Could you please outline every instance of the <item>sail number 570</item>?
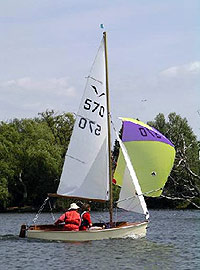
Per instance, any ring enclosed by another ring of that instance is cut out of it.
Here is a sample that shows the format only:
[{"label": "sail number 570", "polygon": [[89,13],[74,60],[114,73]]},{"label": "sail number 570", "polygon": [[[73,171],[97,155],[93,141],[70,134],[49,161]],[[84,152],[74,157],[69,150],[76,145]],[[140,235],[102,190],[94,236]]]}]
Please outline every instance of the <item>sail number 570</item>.
[{"label": "sail number 570", "polygon": [[78,126],[79,124],[79,128],[84,129],[87,127],[89,127],[90,132],[96,134],[94,135],[99,136],[101,131],[101,126],[95,123],[95,122],[82,117],[81,117]]},{"label": "sail number 570", "polygon": [[98,112],[99,116],[102,117],[104,116],[105,109],[104,106],[103,106],[99,103],[95,101],[90,100],[92,99],[87,98],[85,101],[84,105],[84,109],[87,110],[91,110],[92,112],[96,112],[94,111]]}]

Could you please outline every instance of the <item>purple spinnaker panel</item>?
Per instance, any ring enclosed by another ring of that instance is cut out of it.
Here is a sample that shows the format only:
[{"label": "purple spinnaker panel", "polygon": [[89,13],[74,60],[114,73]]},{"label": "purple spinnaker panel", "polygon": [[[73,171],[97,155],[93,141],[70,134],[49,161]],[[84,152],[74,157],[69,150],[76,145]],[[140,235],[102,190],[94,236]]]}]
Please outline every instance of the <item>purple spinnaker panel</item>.
[{"label": "purple spinnaker panel", "polygon": [[165,143],[170,145],[174,147],[174,145],[163,135],[160,132],[153,128],[148,128],[145,126],[128,121],[124,121],[123,124],[123,133],[122,140],[123,142],[134,141],[157,141]]}]

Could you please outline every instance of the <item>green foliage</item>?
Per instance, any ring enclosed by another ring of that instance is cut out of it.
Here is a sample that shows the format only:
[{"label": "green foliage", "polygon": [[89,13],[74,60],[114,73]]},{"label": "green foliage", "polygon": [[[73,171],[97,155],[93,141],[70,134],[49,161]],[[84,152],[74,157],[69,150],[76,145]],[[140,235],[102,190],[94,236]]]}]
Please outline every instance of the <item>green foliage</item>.
[{"label": "green foliage", "polygon": [[[11,206],[22,206],[27,205],[38,206],[42,203],[48,192],[52,193],[56,192],[63,164],[63,158],[67,149],[74,122],[73,114],[65,114],[57,115],[52,111],[50,112],[46,111],[41,118],[14,120],[8,123],[1,122],[0,127],[0,165],[1,169],[0,174],[0,196],[1,202],[0,207],[3,208]],[[49,118],[52,121],[51,126],[48,122]],[[55,126],[59,130],[55,133]],[[48,115],[48,119],[44,117]]]},{"label": "green foliage", "polygon": [[45,121],[51,131],[52,134],[54,139],[54,143],[58,145],[61,145],[63,149],[62,156],[62,158],[64,158],[66,151],[68,147],[69,141],[72,133],[74,122],[74,118],[72,114],[70,113],[64,113],[61,115],[55,115],[54,111],[52,110],[50,111],[46,110],[48,111],[38,114],[42,116],[43,121]]},{"label": "green foliage", "polygon": [[9,194],[7,186],[7,182],[6,178],[1,177],[0,180],[0,210],[5,208],[8,200]]},{"label": "green foliage", "polygon": [[191,128],[188,124],[186,118],[181,118],[181,116],[174,113],[170,113],[168,117],[168,123],[165,119],[164,115],[160,114],[156,116],[155,121],[151,122],[148,122],[148,124],[154,127],[167,137],[175,145],[176,153],[175,163],[172,171],[164,190],[164,195],[173,199],[177,198],[174,203],[178,208],[185,207],[189,205],[194,202],[194,200],[200,196],[200,174],[199,147],[199,143]]},{"label": "green foliage", "polygon": [[[39,114],[39,118],[31,119],[15,119],[9,122],[0,122],[0,210],[13,206],[24,206],[28,205],[38,207],[42,204],[48,193],[55,193],[58,186],[64,159],[68,146],[74,123],[74,119],[73,115],[69,113],[57,114],[53,111],[47,111]],[[175,146],[176,152],[175,164],[164,190],[164,198],[157,204],[161,207],[174,207],[181,208],[200,204],[200,164],[199,157],[200,143],[189,126],[186,119],[181,117],[175,113],[170,113],[167,121],[163,114],[158,114],[154,121],[147,123],[156,128],[169,139],[170,139]],[[64,201],[60,198],[57,202],[57,207],[62,210],[68,207],[72,200]],[[116,141],[113,153],[113,170],[114,170],[119,151],[119,146]],[[96,202],[91,203],[93,210],[108,207],[107,203],[103,204]],[[117,186],[113,186],[113,193],[114,201],[118,200],[119,189]],[[149,200],[150,206],[154,207],[154,202]],[[174,199],[169,201],[169,196]]]}]

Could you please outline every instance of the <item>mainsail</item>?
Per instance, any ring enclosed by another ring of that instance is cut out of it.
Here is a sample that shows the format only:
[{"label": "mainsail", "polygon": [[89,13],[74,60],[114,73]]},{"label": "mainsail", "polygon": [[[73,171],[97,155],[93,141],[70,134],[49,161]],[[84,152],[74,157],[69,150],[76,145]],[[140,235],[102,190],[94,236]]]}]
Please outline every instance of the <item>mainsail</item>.
[{"label": "mainsail", "polygon": [[[123,124],[123,128],[122,141],[134,170],[135,174],[134,178],[138,179],[139,186],[141,189],[141,193],[139,194],[137,189],[134,190],[135,185],[131,184],[135,181],[131,179],[130,172],[127,167],[127,159],[121,146],[114,178],[117,185],[121,186],[120,198],[119,201],[118,206],[127,210],[130,210],[141,213],[145,211],[139,205],[138,200],[141,195],[156,197],[161,195],[163,187],[164,187],[173,165],[175,156],[175,152],[173,144],[164,136],[160,132],[138,120],[127,118],[122,118]],[[131,188],[135,196],[131,195]]]},{"label": "mainsail", "polygon": [[59,186],[57,192],[58,195],[104,200],[108,200],[109,196],[108,145],[108,140],[107,135],[108,131],[107,118],[106,91],[105,53],[104,39],[102,41],[88,77],[84,93],[77,115],[72,135],[65,160]]}]

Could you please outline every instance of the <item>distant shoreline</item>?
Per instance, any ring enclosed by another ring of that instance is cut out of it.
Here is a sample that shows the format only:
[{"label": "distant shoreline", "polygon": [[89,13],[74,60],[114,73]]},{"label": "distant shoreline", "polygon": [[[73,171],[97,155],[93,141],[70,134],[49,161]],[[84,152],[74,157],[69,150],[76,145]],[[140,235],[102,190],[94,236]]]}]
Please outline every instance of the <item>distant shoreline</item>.
[{"label": "distant shoreline", "polygon": [[[4,210],[0,210],[0,214],[3,213],[37,213],[39,209],[40,208],[37,208],[25,206],[26,207],[10,207]],[[179,208],[161,207],[162,208],[149,207],[149,210],[181,210],[200,210],[197,208],[193,207]],[[66,209],[54,209],[53,211],[54,213],[58,213],[63,211]],[[51,211],[47,210],[43,210],[43,213],[48,213]],[[99,209],[97,210],[92,210],[95,211],[99,211]]]}]

